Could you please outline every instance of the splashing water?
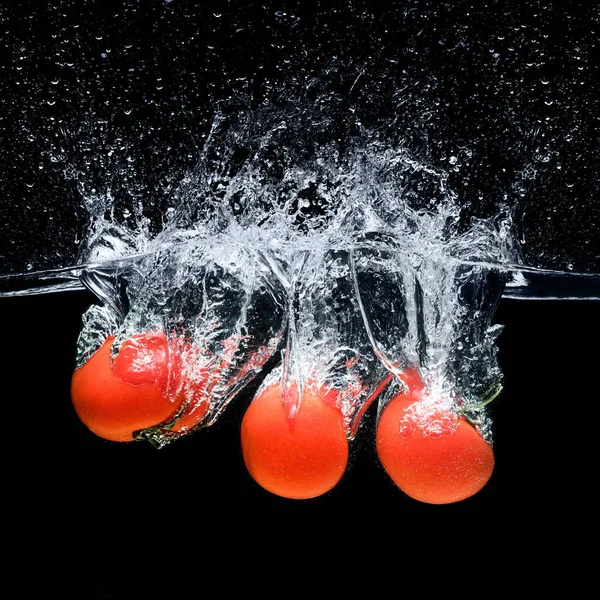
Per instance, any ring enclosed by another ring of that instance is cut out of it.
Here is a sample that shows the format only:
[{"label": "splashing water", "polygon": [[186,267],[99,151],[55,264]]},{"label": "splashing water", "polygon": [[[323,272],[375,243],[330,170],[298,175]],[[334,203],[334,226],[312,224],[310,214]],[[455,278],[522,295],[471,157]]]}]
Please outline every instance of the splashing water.
[{"label": "splashing water", "polygon": [[[177,192],[177,202],[164,227],[155,237],[106,222],[104,206],[92,230],[81,262],[90,265],[81,280],[105,305],[92,307],[85,318],[79,346],[79,365],[109,333],[120,342],[139,331],[158,329],[181,333],[198,349],[186,366],[188,377],[196,380],[214,357],[219,357],[218,380],[203,392],[210,408],[202,424],[211,424],[243,383],[244,375],[257,372],[276,351],[288,326],[287,347],[281,376],[284,381],[326,385],[338,390],[338,402],[350,437],[355,434],[362,413],[381,391],[389,371],[400,375],[406,366],[419,365],[432,381],[445,381],[475,408],[488,390],[498,387],[501,374],[496,361],[494,341],[500,328],[489,324],[507,278],[503,270],[515,257],[509,219],[475,219],[465,225],[455,194],[448,188],[447,174],[420,163],[404,148],[393,150],[365,133],[343,152],[328,144],[307,159],[298,149],[316,137],[312,129],[283,111],[268,110],[238,117],[225,129],[219,115],[198,166]],[[287,409],[295,414],[300,393]],[[162,428],[160,444],[168,439],[168,428]]]}]

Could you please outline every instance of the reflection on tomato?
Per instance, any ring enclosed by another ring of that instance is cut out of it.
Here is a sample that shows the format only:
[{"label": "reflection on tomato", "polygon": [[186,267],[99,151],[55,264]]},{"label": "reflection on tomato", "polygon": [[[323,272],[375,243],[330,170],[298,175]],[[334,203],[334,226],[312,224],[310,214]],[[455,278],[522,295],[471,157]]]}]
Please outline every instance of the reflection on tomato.
[{"label": "reflection on tomato", "polygon": [[465,417],[456,415],[448,408],[425,407],[421,405],[423,385],[410,374],[406,379],[407,391],[396,396],[386,405],[379,419],[376,436],[376,448],[381,463],[394,483],[409,496],[422,502],[434,504],[446,504],[461,501],[479,492],[491,477],[494,467],[494,453],[491,445]]},{"label": "reflection on tomato", "polygon": [[348,460],[348,445],[342,412],[335,406],[336,391],[305,385],[296,411],[285,407],[288,397],[282,402],[280,384],[272,384],[262,391],[249,406],[244,416],[241,427],[241,443],[244,460],[249,473],[258,484],[273,494],[290,499],[306,499],[319,496],[331,490],[340,480],[345,472]]},{"label": "reflection on tomato", "polygon": [[71,385],[71,395],[74,408],[81,421],[97,435],[108,440],[121,442],[133,440],[134,432],[163,423],[174,417],[184,402],[185,396],[181,390],[181,367],[177,352],[171,352],[167,336],[161,332],[153,331],[135,335],[123,342],[111,365],[111,351],[115,340],[114,336],[108,337],[97,351],[80,367],[73,374]]},{"label": "reflection on tomato", "polygon": [[186,344],[184,352],[186,368],[183,391],[185,398],[185,405],[181,414],[169,428],[170,434],[183,434],[188,433],[197,428],[204,421],[211,404],[212,393],[220,380],[222,370],[228,365],[227,361],[221,360],[220,365],[216,366],[217,356],[208,362],[200,350],[190,344]]}]

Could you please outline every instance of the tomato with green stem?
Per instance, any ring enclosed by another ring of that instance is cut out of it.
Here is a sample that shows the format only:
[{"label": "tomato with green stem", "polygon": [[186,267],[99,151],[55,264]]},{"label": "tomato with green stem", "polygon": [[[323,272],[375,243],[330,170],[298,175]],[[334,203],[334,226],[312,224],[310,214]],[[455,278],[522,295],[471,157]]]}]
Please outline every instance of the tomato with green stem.
[{"label": "tomato with green stem", "polygon": [[81,421],[95,434],[110,441],[128,442],[133,440],[136,432],[168,421],[176,416],[186,400],[182,388],[180,355],[171,345],[165,333],[160,331],[147,331],[132,336],[121,344],[113,359],[112,354],[115,337],[110,335],[90,358],[74,372],[71,383],[71,397],[74,408]]},{"label": "tomato with green stem", "polygon": [[492,446],[466,417],[445,404],[437,404],[429,397],[421,381],[409,376],[406,380],[406,389],[392,399],[384,408],[379,418],[376,434],[376,448],[380,462],[394,483],[411,498],[429,504],[447,504],[462,501],[479,492],[491,478],[496,463]]}]

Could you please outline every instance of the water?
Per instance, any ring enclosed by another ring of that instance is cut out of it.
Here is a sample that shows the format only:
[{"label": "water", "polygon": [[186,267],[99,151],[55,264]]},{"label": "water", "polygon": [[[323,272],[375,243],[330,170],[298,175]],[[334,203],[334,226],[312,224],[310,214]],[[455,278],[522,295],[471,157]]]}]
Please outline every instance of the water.
[{"label": "water", "polygon": [[[597,125],[598,67],[592,57],[597,42],[598,16],[591,9],[571,7],[567,13],[531,1],[520,13],[484,4],[399,2],[377,12],[340,3],[322,4],[310,15],[292,1],[287,8],[264,3],[259,16],[247,6],[212,11],[208,4],[191,12],[174,2],[147,13],[131,2],[114,14],[97,6],[89,15],[65,2],[28,15],[4,9],[7,85],[4,91],[3,216],[8,225],[3,240],[0,297],[89,289],[98,301],[84,316],[77,354],[78,365],[111,333],[121,342],[137,330],[157,327],[183,335],[195,349],[185,367],[192,380],[216,356],[224,361],[210,394],[210,409],[202,425],[212,425],[239,391],[280,351],[283,381],[320,379],[346,392],[338,398],[350,438],[386,375],[420,364],[431,386],[440,386],[446,395],[459,394],[485,436],[491,428],[483,402],[503,385],[495,347],[502,328],[491,322],[500,299],[600,300],[598,149],[591,134]],[[149,435],[159,446],[172,440],[167,426]],[[30,34],[31,22],[44,23],[44,33]]]},{"label": "water", "polygon": [[[281,351],[281,364],[269,377],[284,380],[284,388],[300,382],[299,392],[285,405],[291,419],[298,410],[302,385],[325,385],[337,390],[348,437],[353,438],[368,407],[377,399],[380,412],[397,388],[388,385],[390,373],[400,376],[406,367],[419,366],[427,384],[440,397],[461,396],[461,409],[491,441],[491,425],[485,404],[502,389],[502,373],[498,364],[496,340],[503,327],[491,323],[500,298],[561,298],[598,299],[598,275],[544,270],[522,266],[511,213],[506,210],[489,218],[465,218],[458,194],[450,186],[448,172],[417,161],[405,148],[390,148],[368,132],[349,143],[343,154],[328,144],[308,159],[302,152],[302,136],[311,138],[314,132],[287,131],[288,113],[272,109],[249,113],[223,127],[219,114],[196,168],[181,182],[160,231],[152,233],[143,227],[131,227],[106,218],[106,208],[113,200],[105,196],[86,198],[92,219],[88,235],[80,250],[80,264],[52,271],[3,276],[3,295],[26,295],[80,289],[91,291],[98,301],[84,313],[75,366],[82,366],[108,336],[116,336],[115,348],[138,332],[158,329],[186,339],[190,346],[183,359],[184,379],[195,382],[195,401],[209,405],[205,416],[189,430],[173,430],[171,422],[143,431],[141,437],[162,446],[197,429],[213,425],[237,394]],[[232,139],[239,159],[232,164]]]}]

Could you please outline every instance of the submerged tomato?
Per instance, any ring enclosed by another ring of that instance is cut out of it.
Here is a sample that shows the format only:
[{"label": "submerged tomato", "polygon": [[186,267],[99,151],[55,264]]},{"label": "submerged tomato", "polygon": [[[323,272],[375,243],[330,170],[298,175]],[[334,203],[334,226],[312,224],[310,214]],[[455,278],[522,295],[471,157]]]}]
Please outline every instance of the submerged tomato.
[{"label": "submerged tomato", "polygon": [[[186,404],[181,414],[169,430],[173,434],[182,434],[190,432],[199,426],[204,420],[210,406],[213,390],[220,381],[221,371],[228,364],[223,360],[220,365],[215,367],[216,358],[203,367],[205,368],[193,369],[186,374],[183,391]],[[203,361],[198,351],[188,347],[187,362],[195,361],[199,364]]]},{"label": "submerged tomato", "polygon": [[144,332],[123,342],[111,365],[111,352],[115,337],[109,336],[99,349],[72,375],[71,394],[74,408],[81,421],[98,436],[113,441],[132,441],[134,432],[160,424],[174,417],[184,402],[185,396],[178,388],[179,366],[176,353],[170,352],[167,336],[161,332]]},{"label": "submerged tomato", "polygon": [[222,342],[223,352],[216,354],[210,355],[203,349],[188,342],[180,345],[182,360],[184,367],[182,390],[185,396],[185,407],[168,429],[170,435],[186,434],[196,429],[203,424],[210,408],[215,407],[219,408],[219,404],[239,379],[245,375],[244,370],[259,366],[258,364],[249,362],[230,379],[230,373],[232,364],[239,346],[239,342],[234,335]]},{"label": "submerged tomato", "polygon": [[455,415],[448,409],[424,409],[419,413],[422,384],[408,384],[408,391],[394,397],[384,409],[378,423],[376,437],[377,452],[382,465],[395,484],[409,496],[422,502],[434,504],[444,504],[458,502],[476,494],[486,485],[492,474],[495,462],[493,448],[464,417]]},{"label": "submerged tomato", "polygon": [[257,483],[270,492],[279,496],[292,499],[306,499],[319,496],[331,490],[342,478],[348,462],[348,445],[342,412],[334,405],[336,390],[314,389],[308,385],[304,388],[297,411],[293,414],[285,410],[281,399],[280,384],[275,384],[266,388],[249,406],[244,416],[241,427],[241,443],[244,460],[249,473]]}]

